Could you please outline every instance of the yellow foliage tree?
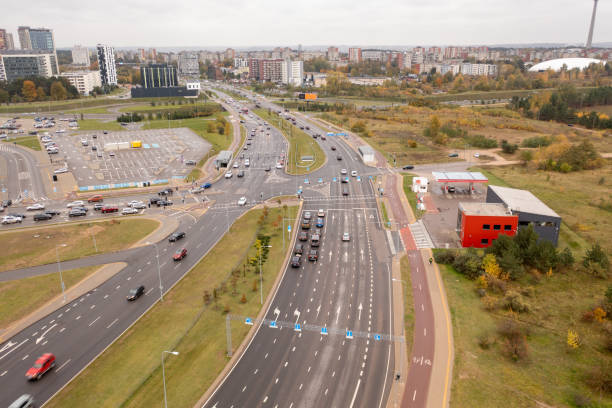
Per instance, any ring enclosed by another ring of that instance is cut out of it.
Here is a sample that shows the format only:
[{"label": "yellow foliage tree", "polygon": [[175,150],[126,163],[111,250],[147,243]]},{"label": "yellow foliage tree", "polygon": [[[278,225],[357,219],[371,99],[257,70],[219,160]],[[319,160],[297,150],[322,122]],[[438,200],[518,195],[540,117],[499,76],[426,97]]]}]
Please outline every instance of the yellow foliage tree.
[{"label": "yellow foliage tree", "polygon": [[604,310],[600,307],[598,307],[593,310],[593,315],[595,320],[600,323],[604,323],[603,322],[607,314],[605,310]]},{"label": "yellow foliage tree", "polygon": [[579,336],[577,332],[571,329],[568,329],[567,336],[567,345],[572,349],[577,349],[580,345],[580,340]]},{"label": "yellow foliage tree", "polygon": [[488,254],[483,258],[482,265],[484,270],[486,274],[496,279],[501,277],[501,272],[502,272],[501,268],[497,262],[494,254]]},{"label": "yellow foliage tree", "polygon": [[477,285],[479,288],[486,289],[488,286],[488,282],[485,276],[486,275],[480,275],[477,279]]},{"label": "yellow foliage tree", "polygon": [[33,82],[29,80],[25,80],[23,83],[22,89],[21,93],[25,100],[29,102],[36,100],[37,96],[36,86]]}]

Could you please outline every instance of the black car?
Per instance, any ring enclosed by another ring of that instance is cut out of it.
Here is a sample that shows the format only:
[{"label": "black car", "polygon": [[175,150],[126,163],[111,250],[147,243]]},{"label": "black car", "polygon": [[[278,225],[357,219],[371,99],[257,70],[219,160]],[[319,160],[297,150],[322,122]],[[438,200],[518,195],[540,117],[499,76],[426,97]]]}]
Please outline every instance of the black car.
[{"label": "black car", "polygon": [[244,170],[239,170],[237,174],[237,177],[244,177],[245,173]]},{"label": "black car", "polygon": [[294,255],[301,255],[303,254],[304,246],[302,243],[297,243],[294,250]]},{"label": "black car", "polygon": [[174,204],[173,203],[172,201],[164,200],[160,200],[158,201],[157,202],[157,206],[160,207],[170,206]]},{"label": "black car", "polygon": [[453,186],[449,186],[448,188],[448,192],[450,193],[454,193],[456,192],[456,188]]},{"label": "black car", "polygon": [[318,251],[314,249],[309,250],[308,259],[310,261],[317,261],[318,259]]},{"label": "black car", "polygon": [[24,219],[26,218],[26,215],[25,214],[13,213],[8,213],[7,216],[18,217]]},{"label": "black car", "polygon": [[269,164],[264,170],[267,172],[271,171],[271,167]]},{"label": "black car", "polygon": [[186,236],[185,232],[175,232],[169,236],[169,242],[175,242],[185,237]]},{"label": "black car", "polygon": [[46,214],[48,214],[52,216],[59,215],[62,213],[58,210],[57,210],[50,209],[43,212]]},{"label": "black car", "polygon": [[159,192],[158,193],[159,196],[172,195],[173,193],[173,192],[172,188],[167,188],[165,189],[164,189]]},{"label": "black car", "polygon": [[310,221],[311,220],[305,219],[304,219],[301,224],[301,228],[304,229],[310,229],[311,226]]},{"label": "black car", "polygon": [[104,130],[103,129],[103,134],[108,134],[108,131]]},{"label": "black car", "polygon": [[341,161],[342,160],[342,156],[339,155],[336,157],[338,161]]},{"label": "black car", "polygon": [[157,197],[151,197],[149,200],[150,204],[157,204],[160,200],[161,202],[161,198]]},{"label": "black car", "polygon": [[194,160],[188,160],[184,162],[186,163],[184,164],[189,165],[195,165],[198,163]]},{"label": "black car", "polygon": [[91,149],[92,151],[96,151],[97,150],[97,146],[93,145],[92,144]]},{"label": "black car", "polygon": [[293,256],[291,260],[291,266],[294,268],[299,268],[301,265],[301,257],[299,256]]},{"label": "black car", "polygon": [[414,166],[412,165],[405,165],[407,166],[403,166],[402,169],[405,170],[410,170],[414,169]]},{"label": "black car", "polygon": [[141,285],[136,288],[130,290],[128,296],[126,297],[128,301],[133,301],[137,299],[144,294],[145,289],[144,285]]},{"label": "black car", "polygon": [[52,215],[45,213],[34,214],[33,219],[35,221],[41,221],[48,220],[52,219]]},{"label": "black car", "polygon": [[6,200],[2,201],[2,207],[8,207],[12,205],[12,200],[8,199],[10,200]]}]

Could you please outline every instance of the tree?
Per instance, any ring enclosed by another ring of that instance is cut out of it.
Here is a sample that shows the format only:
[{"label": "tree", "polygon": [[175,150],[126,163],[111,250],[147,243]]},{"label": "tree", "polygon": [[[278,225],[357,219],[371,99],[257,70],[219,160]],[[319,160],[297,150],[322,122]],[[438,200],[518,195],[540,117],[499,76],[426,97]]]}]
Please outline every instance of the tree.
[{"label": "tree", "polygon": [[567,338],[567,345],[572,349],[577,349],[580,345],[580,340],[579,336],[577,332],[571,329],[568,329]]},{"label": "tree", "polygon": [[46,98],[46,94],[43,87],[41,86],[40,85],[37,89],[37,96],[38,100],[43,100]]},{"label": "tree", "polygon": [[498,263],[494,254],[490,253],[485,255],[483,259],[482,264],[483,269],[486,274],[493,278],[499,278],[502,271]]},{"label": "tree", "polygon": [[1,89],[0,90],[0,103],[8,103],[10,100],[10,95],[7,90]]},{"label": "tree", "polygon": [[27,80],[23,82],[23,86],[21,92],[22,95],[26,101],[30,102],[35,101],[37,97],[36,86],[33,81]]},{"label": "tree", "polygon": [[67,96],[67,92],[65,87],[63,86],[61,82],[57,81],[51,85],[51,87],[50,94],[52,99],[55,100],[65,100]]}]

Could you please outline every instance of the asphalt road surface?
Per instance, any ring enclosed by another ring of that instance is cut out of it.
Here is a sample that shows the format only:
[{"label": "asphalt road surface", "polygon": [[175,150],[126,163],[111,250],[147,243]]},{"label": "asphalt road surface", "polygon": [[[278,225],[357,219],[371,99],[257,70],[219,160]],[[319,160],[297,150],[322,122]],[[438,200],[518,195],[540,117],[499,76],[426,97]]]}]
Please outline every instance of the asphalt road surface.
[{"label": "asphalt road surface", "polygon": [[0,145],[0,168],[5,168],[6,172],[3,171],[0,177],[0,197],[15,201],[21,198],[30,198],[36,201],[46,199],[45,187],[38,166],[36,158],[29,152],[17,145],[13,145],[2,142]]}]

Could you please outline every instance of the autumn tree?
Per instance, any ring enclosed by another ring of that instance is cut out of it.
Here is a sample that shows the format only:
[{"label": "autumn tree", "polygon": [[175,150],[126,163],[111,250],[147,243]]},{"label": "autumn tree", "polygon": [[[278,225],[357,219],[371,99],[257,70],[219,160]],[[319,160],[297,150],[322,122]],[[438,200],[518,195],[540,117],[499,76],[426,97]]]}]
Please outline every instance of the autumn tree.
[{"label": "autumn tree", "polygon": [[35,86],[34,82],[33,82],[29,80],[25,80],[23,83],[22,91],[21,92],[25,100],[29,102],[36,100],[37,96],[36,86]]},{"label": "autumn tree", "polygon": [[6,90],[2,89],[0,89],[0,103],[8,103],[10,100],[10,95]]},{"label": "autumn tree", "polygon": [[50,94],[52,99],[55,100],[65,100],[67,96],[67,92],[65,88],[62,84],[61,82],[57,81],[51,85]]},{"label": "autumn tree", "polygon": [[39,86],[36,91],[37,92],[37,96],[38,100],[43,100],[46,98],[46,94],[43,88],[44,87]]}]

